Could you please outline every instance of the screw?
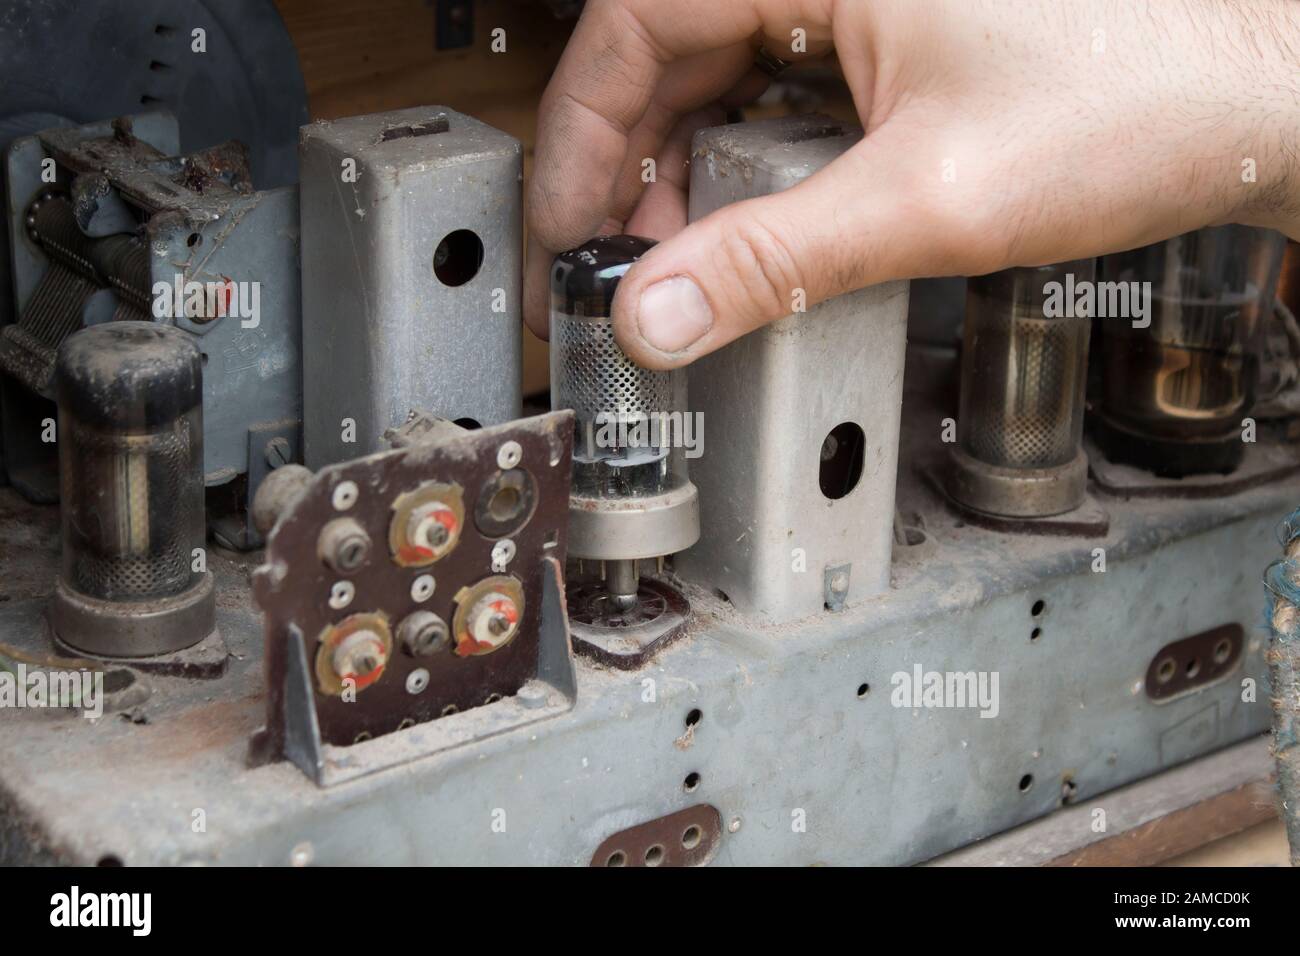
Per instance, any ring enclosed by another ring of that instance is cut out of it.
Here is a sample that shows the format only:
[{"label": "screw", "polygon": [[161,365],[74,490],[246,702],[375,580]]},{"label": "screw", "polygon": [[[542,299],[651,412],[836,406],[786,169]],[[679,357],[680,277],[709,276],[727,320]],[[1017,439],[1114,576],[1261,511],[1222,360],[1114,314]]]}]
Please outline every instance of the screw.
[{"label": "screw", "polygon": [[318,553],[322,561],[333,570],[342,573],[351,572],[363,565],[369,556],[371,545],[370,538],[360,524],[352,518],[338,518],[326,524],[322,530],[318,539]]},{"label": "screw", "polygon": [[448,645],[450,633],[449,629],[441,617],[429,611],[417,611],[403,620],[398,629],[398,636],[404,651],[411,656],[425,656],[438,652]]},{"label": "screw", "polygon": [[275,437],[266,445],[265,456],[267,465],[273,470],[292,462],[292,449],[288,440],[283,437]]},{"label": "screw", "polygon": [[519,609],[513,598],[503,593],[494,591],[482,596],[469,611],[469,633],[473,640],[492,649],[499,648],[511,639],[518,628]]},{"label": "screw", "polygon": [[411,512],[407,525],[407,538],[410,543],[438,554],[451,542],[452,531],[443,520],[439,520],[439,515],[445,515],[448,521],[455,522],[454,512],[440,501],[432,501],[417,507]]},{"label": "screw", "polygon": [[384,648],[377,634],[369,630],[360,630],[348,635],[340,642],[334,650],[332,662],[336,674],[341,678],[359,678],[369,676],[385,664]]}]

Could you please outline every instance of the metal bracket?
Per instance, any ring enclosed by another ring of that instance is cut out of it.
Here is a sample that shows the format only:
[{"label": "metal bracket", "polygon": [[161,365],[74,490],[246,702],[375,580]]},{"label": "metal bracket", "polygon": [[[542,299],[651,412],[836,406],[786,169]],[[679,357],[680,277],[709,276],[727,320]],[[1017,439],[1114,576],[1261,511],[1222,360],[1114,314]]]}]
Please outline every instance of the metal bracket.
[{"label": "metal bracket", "polygon": [[304,636],[296,626],[290,624],[288,644],[288,664],[285,677],[283,701],[285,734],[284,755],[308,775],[319,782],[325,768],[310,669],[307,661]]},{"label": "metal bracket", "polygon": [[209,519],[214,536],[223,546],[242,551],[254,549],[264,544],[264,538],[256,529],[253,522],[251,503],[261,483],[271,471],[283,465],[302,462],[301,439],[301,423],[297,418],[256,424],[248,429],[247,492],[241,498],[241,507],[234,513],[210,515]]},{"label": "metal bracket", "polygon": [[[303,633],[290,624],[286,665],[281,691],[283,722],[282,754],[319,785],[326,787],[431,755],[453,750],[571,711],[577,701],[577,680],[564,601],[562,572],[558,561],[548,558],[543,559],[542,596],[537,677],[525,683],[516,694],[492,703],[348,746],[324,744],[316,711],[315,693]],[[260,728],[250,741],[249,764],[260,765],[279,757],[267,728]]]},{"label": "metal bracket", "polygon": [[844,609],[849,591],[850,583],[851,563],[832,567],[827,567],[824,571],[824,597],[825,609],[832,612],[838,612]]}]

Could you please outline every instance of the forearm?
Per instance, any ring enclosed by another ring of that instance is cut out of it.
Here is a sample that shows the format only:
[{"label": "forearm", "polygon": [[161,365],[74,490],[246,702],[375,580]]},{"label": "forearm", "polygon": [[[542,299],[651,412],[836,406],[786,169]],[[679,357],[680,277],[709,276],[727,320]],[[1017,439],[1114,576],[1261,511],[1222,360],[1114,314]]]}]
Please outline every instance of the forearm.
[{"label": "forearm", "polygon": [[1226,28],[1221,36],[1213,39],[1218,58],[1230,72],[1232,96],[1231,131],[1224,143],[1225,152],[1236,161],[1238,177],[1225,188],[1223,213],[1215,222],[1235,221],[1276,229],[1300,241],[1300,3],[1295,0],[1259,0],[1216,4],[1224,8],[1216,12]]}]

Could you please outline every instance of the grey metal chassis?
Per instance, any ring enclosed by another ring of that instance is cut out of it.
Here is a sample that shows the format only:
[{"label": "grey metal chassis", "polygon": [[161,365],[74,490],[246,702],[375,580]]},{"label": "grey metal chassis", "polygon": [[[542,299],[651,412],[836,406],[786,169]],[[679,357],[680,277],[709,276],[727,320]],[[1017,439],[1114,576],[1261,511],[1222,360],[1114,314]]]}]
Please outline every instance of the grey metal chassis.
[{"label": "grey metal chassis", "polygon": [[[937,442],[934,384],[954,374],[950,356],[917,353],[910,356],[898,504],[927,528],[924,543],[895,549],[891,589],[878,598],[791,624],[762,627],[706,592],[692,590],[697,616],[691,632],[639,672],[603,670],[579,658],[576,706],[566,713],[459,748],[320,788],[289,763],[245,770],[247,738],[262,721],[261,633],[243,579],[252,564],[215,556],[221,627],[235,657],[225,678],[212,682],[149,678],[154,694],[126,719],[112,714],[96,722],[46,711],[0,710],[0,861],[230,864],[586,864],[601,841],[621,829],[700,802],[717,806],[725,828],[715,864],[905,864],[926,859],[1050,812],[1061,804],[1066,777],[1074,786],[1072,802],[1103,807],[1109,789],[1262,732],[1269,726],[1260,576],[1277,550],[1274,527],[1300,497],[1297,477],[1217,500],[1099,500],[1112,517],[1110,534],[1097,540],[1009,535],[967,525],[943,506],[914,466]],[[54,509],[32,510],[6,490],[0,500],[1,642],[34,634],[57,561]],[[1218,683],[1157,706],[1139,688],[1149,660],[1167,642],[1235,620],[1248,632],[1242,667]],[[910,709],[891,706],[891,674],[924,669],[999,672],[1000,714],[987,720],[974,709]],[[366,744],[376,766],[410,745],[415,728]],[[1096,546],[1106,549],[1106,572],[1091,571]],[[1242,701],[1245,677],[1257,681],[1254,703]],[[695,708],[702,718],[688,731],[685,716]],[[693,793],[683,787],[692,772],[700,775]]]}]

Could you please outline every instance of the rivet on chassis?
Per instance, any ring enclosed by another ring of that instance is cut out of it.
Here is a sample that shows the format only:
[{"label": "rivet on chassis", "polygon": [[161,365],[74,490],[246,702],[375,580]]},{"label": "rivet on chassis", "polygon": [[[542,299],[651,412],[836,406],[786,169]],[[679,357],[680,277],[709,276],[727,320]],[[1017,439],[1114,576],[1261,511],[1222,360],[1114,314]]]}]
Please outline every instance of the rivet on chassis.
[{"label": "rivet on chassis", "polygon": [[418,602],[422,602],[426,601],[433,596],[436,588],[436,582],[434,576],[427,574],[421,574],[411,584],[410,592],[412,600]]},{"label": "rivet on chassis", "polygon": [[522,458],[522,447],[517,441],[511,440],[502,444],[498,451],[497,460],[498,467],[504,471],[510,470],[518,466]]},{"label": "rivet on chassis", "polygon": [[407,692],[412,695],[417,695],[423,692],[428,686],[430,678],[429,672],[424,668],[417,668],[408,674],[405,684]]},{"label": "rivet on chassis", "polygon": [[345,511],[351,508],[356,502],[359,495],[359,489],[355,482],[348,480],[340,483],[333,491],[331,500],[335,510]]},{"label": "rivet on chassis", "polygon": [[328,603],[330,607],[336,610],[340,610],[348,606],[355,596],[355,585],[349,581],[336,581],[331,587]]},{"label": "rivet on chassis", "polygon": [[504,573],[515,556],[517,549],[513,541],[509,539],[504,539],[495,543],[491,553],[492,570],[497,573]]}]

